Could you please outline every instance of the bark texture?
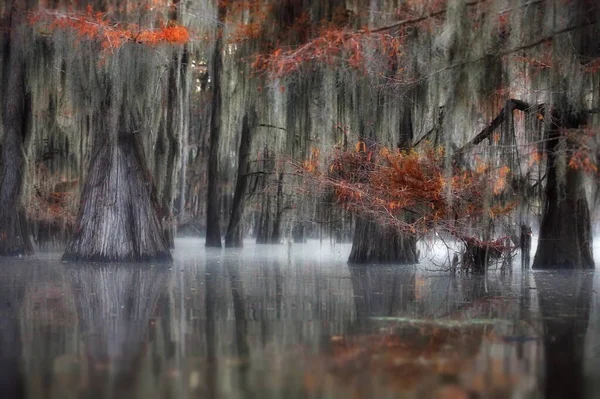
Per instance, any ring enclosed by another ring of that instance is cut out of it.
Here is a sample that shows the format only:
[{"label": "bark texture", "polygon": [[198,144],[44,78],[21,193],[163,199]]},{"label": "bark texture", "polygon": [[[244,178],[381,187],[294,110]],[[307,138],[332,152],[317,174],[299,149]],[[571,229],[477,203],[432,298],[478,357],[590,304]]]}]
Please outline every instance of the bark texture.
[{"label": "bark texture", "polygon": [[153,192],[153,188],[142,150],[135,135],[121,130],[116,136],[110,132],[102,131],[96,133],[92,151],[93,153],[81,198],[80,208],[74,235],[66,249],[63,260],[72,261],[114,262],[129,261],[135,262],[146,261],[171,261],[171,255],[157,213],[160,207]]},{"label": "bark texture", "polygon": [[403,264],[413,264],[418,263],[418,257],[416,245],[416,238],[406,235],[400,233],[392,227],[381,226],[376,222],[359,217],[357,219],[355,233],[351,251],[349,258],[349,263],[359,264],[376,263],[384,264],[388,263]]},{"label": "bark texture", "polygon": [[[220,121],[222,104],[221,103],[221,71],[223,67],[223,43],[222,30],[219,29],[213,53],[211,77],[213,86],[212,95],[212,104],[210,126],[210,145],[208,165],[208,182],[206,220],[206,247],[222,247],[220,227],[220,213],[219,164]],[[219,1],[218,10],[218,20],[220,24],[224,24],[227,11],[227,5]]]},{"label": "bark texture", "polygon": [[[0,159],[0,256],[13,256],[30,254],[33,250],[22,205],[22,196],[26,162],[23,144],[27,134],[31,111],[30,102],[26,94],[25,69],[25,62],[20,53],[21,46],[25,45],[23,35],[23,29],[13,21],[9,35],[8,55],[4,54],[8,61],[3,69],[3,121],[4,139],[1,146]],[[12,15],[12,21],[16,20],[18,16]]]},{"label": "bark texture", "polygon": [[545,204],[538,245],[533,264],[533,269],[594,269],[592,246],[591,220],[585,190],[582,172],[566,165],[569,152],[573,145],[570,138],[566,138],[560,129],[577,129],[586,122],[582,116],[572,113],[553,111],[548,135],[547,148],[547,179]]},{"label": "bark texture", "polygon": [[243,247],[243,229],[242,220],[244,211],[245,199],[248,183],[248,179],[249,167],[248,163],[251,141],[251,129],[248,115],[244,115],[242,123],[241,139],[239,149],[238,171],[232,206],[231,214],[225,238],[225,247]]}]

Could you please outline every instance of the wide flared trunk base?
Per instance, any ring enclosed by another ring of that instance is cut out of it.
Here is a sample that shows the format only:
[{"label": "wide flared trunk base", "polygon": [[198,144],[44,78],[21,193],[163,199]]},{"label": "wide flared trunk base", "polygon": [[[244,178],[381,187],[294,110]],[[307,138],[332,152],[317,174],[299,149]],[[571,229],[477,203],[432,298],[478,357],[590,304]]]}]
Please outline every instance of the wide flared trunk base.
[{"label": "wide flared trunk base", "polygon": [[544,217],[540,230],[538,246],[533,263],[533,269],[595,269],[592,248],[591,222],[587,202],[584,197],[578,200],[566,199],[548,204],[548,209]]},{"label": "wide flared trunk base", "polygon": [[157,213],[160,208],[152,193],[152,186],[142,153],[133,135],[119,138],[118,145],[104,144],[94,155],[90,163],[90,169],[82,195],[80,209],[75,233],[63,256],[63,260],[70,261],[115,262],[164,262],[172,259]]},{"label": "wide flared trunk base", "polygon": [[349,263],[358,264],[366,264],[370,263],[381,264],[414,264],[418,263],[418,255],[416,245],[416,238],[402,234],[393,228],[382,226],[372,221],[369,221],[362,218],[357,218],[355,233],[351,252],[349,258]]}]

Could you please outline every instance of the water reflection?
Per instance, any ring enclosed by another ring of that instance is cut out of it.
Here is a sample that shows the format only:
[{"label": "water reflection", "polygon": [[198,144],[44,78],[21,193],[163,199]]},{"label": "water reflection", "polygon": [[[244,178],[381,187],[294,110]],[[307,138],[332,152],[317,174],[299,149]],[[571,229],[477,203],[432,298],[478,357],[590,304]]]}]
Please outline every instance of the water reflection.
[{"label": "water reflection", "polygon": [[311,255],[307,248],[291,254],[277,246],[249,247],[241,251],[182,252],[170,270],[136,266],[92,265],[72,267],[54,259],[0,260],[0,381],[3,397],[54,398],[158,398],[207,397],[211,398],[392,397],[407,395],[418,398],[443,397],[597,397],[598,366],[599,355],[596,349],[600,314],[591,305],[598,302],[598,279],[592,274],[532,273],[465,278],[454,278],[413,267],[350,267],[333,257]]},{"label": "water reflection", "polygon": [[151,340],[150,329],[154,322],[153,317],[158,299],[165,286],[166,275],[163,271],[130,265],[122,266],[89,266],[69,267],[66,271],[66,276],[70,284],[77,311],[80,338],[83,342],[83,350],[79,357],[83,370],[89,383],[82,386],[81,394],[87,397],[119,397],[128,398],[133,395],[138,384],[144,355],[143,345]]},{"label": "water reflection", "polygon": [[25,289],[24,282],[27,278],[27,271],[21,269],[13,266],[8,266],[2,273],[4,283],[0,292],[0,370],[0,391],[6,397],[21,397],[24,393],[24,376],[22,372],[21,359],[22,348],[20,334],[19,311],[22,305]]},{"label": "water reflection", "polygon": [[545,387],[544,391],[547,398],[580,398],[585,397],[586,382],[584,368],[584,347],[592,303],[593,283],[593,273],[583,273],[563,272],[554,274],[540,273],[535,275],[535,280],[539,295],[539,302],[543,324],[543,342],[545,357]]},{"label": "water reflection", "polygon": [[220,267],[219,263],[207,263],[204,281],[206,293],[205,294],[206,319],[205,324],[206,348],[206,371],[205,376],[206,394],[210,397],[217,397],[217,386],[218,370],[219,364],[216,349],[216,316],[215,318],[216,308],[215,303],[217,296],[217,289],[216,284]]},{"label": "water reflection", "polygon": [[349,266],[351,276],[358,323],[365,322],[372,316],[393,316],[397,314],[406,314],[415,303],[416,295],[416,269],[413,265],[400,268],[366,268],[362,266]]}]

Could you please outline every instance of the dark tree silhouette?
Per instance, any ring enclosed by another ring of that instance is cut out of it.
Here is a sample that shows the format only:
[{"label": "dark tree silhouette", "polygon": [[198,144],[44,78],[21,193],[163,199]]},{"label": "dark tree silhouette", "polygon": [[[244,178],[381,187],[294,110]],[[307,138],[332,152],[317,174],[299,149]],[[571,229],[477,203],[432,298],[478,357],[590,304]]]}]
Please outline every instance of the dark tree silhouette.
[{"label": "dark tree silhouette", "polygon": [[[563,166],[562,171],[560,165],[566,165],[569,152],[575,145],[572,140],[562,133],[562,129],[578,129],[584,126],[586,122],[584,114],[555,109],[551,113],[546,146],[547,162],[547,177],[544,210],[539,236],[539,241],[533,264],[533,269],[594,269],[594,263],[592,249],[592,243],[591,220],[585,190],[583,172],[578,169]],[[567,151],[560,150],[561,142],[566,146]]]},{"label": "dark tree silhouette", "polygon": [[212,82],[212,103],[210,123],[210,144],[208,164],[208,180],[207,195],[206,218],[206,247],[221,247],[220,214],[219,163],[220,122],[222,105],[221,82],[221,72],[223,68],[223,47],[222,26],[225,22],[227,14],[227,2],[217,0],[218,4],[218,19],[219,27],[213,51],[212,58],[211,76]]},{"label": "dark tree silhouette", "polygon": [[243,247],[243,229],[242,220],[244,211],[245,199],[248,184],[249,162],[251,139],[251,128],[254,123],[254,117],[251,122],[247,113],[243,118],[242,123],[241,135],[238,156],[238,169],[230,218],[225,237],[225,247]]},{"label": "dark tree silhouette", "polygon": [[3,122],[4,138],[0,147],[0,255],[7,255],[11,256],[28,254],[33,251],[28,228],[21,203],[26,164],[25,151],[23,144],[28,133],[31,115],[30,99],[26,93],[25,58],[22,51],[26,45],[25,34],[26,27],[22,22],[23,9],[19,5],[20,1],[14,1],[9,4],[8,27],[7,40],[3,50],[2,57],[5,63],[3,67],[1,111]]}]

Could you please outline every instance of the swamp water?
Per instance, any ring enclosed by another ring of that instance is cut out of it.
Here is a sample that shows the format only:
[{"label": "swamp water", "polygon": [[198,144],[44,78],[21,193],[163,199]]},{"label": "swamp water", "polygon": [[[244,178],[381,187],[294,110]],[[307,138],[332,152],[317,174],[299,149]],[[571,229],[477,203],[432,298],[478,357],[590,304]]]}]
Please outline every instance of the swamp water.
[{"label": "swamp water", "polygon": [[73,265],[60,262],[58,253],[41,253],[30,259],[0,259],[0,388],[3,398],[199,398],[385,398],[389,397],[440,398],[579,398],[600,398],[600,274],[591,272],[521,272],[517,264],[513,273],[490,272],[487,277],[451,276],[430,270],[433,266],[426,260],[419,266],[348,267],[346,261],[350,246],[313,242],[291,246],[255,245],[248,242],[243,250],[205,250],[201,239],[179,239],[172,266],[128,265]]}]

